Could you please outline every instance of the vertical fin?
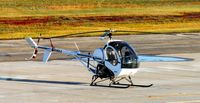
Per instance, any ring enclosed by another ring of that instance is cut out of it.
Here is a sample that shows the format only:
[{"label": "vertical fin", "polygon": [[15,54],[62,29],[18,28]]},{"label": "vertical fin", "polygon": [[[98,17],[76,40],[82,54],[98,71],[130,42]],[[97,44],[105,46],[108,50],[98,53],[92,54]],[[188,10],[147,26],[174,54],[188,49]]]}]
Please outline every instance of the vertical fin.
[{"label": "vertical fin", "polygon": [[48,49],[46,49],[45,51],[44,49],[43,62],[46,63],[47,63],[47,62],[49,59],[51,55],[52,51]]}]

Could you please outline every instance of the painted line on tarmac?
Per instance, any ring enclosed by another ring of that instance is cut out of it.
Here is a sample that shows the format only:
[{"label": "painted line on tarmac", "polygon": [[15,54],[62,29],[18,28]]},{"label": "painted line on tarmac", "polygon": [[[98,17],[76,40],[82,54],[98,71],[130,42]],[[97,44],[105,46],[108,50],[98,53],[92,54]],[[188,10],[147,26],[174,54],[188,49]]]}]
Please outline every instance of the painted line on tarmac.
[{"label": "painted line on tarmac", "polygon": [[182,101],[170,102],[166,102],[169,103],[200,103],[200,100],[193,100],[191,101]]}]

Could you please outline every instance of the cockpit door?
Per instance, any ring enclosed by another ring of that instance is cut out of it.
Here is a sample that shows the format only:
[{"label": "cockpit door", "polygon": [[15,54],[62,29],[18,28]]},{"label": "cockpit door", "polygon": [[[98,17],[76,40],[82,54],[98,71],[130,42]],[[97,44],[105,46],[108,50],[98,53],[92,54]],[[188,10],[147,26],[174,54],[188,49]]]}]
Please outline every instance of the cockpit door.
[{"label": "cockpit door", "polygon": [[117,52],[113,47],[109,46],[108,45],[105,49],[105,58],[106,56],[105,61],[105,66],[111,70],[115,75],[115,76],[119,74],[121,70],[121,61],[119,56]]}]

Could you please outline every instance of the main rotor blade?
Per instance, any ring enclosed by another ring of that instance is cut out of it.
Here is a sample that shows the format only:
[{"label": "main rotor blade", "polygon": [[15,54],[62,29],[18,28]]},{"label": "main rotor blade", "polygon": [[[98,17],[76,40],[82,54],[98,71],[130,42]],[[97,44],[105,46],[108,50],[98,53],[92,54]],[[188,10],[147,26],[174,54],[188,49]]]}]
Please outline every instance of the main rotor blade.
[{"label": "main rotor blade", "polygon": [[65,37],[78,35],[83,34],[88,34],[92,33],[105,32],[105,30],[101,30],[97,31],[93,31],[87,32],[76,33],[70,34],[66,34],[58,36],[54,36],[50,38],[58,38]]},{"label": "main rotor blade", "polygon": [[161,34],[157,32],[150,32],[140,31],[136,31],[132,30],[134,31],[128,30],[117,30],[114,32],[133,32],[143,34],[148,34],[146,33],[151,34]]},{"label": "main rotor blade", "polygon": [[132,32],[142,34],[160,34],[156,32],[150,32],[140,31],[136,31],[132,30],[134,31],[128,30],[113,30],[109,29],[111,30],[100,30],[94,31],[84,32],[69,34],[65,34],[57,36],[53,36],[48,38],[49,37],[43,37],[43,39],[56,38],[68,37],[73,36],[84,34],[98,33],[105,32],[101,37],[103,37],[111,31],[112,32],[126,32],[124,33],[128,32],[126,33],[130,32],[128,33]]}]

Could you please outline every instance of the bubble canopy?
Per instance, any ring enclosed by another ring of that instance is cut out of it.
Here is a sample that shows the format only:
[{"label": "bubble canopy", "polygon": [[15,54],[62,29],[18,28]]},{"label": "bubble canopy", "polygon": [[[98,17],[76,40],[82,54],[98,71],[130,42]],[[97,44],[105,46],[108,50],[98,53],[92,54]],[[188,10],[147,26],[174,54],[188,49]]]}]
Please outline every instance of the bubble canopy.
[{"label": "bubble canopy", "polygon": [[138,58],[135,51],[134,50],[129,44],[123,41],[113,41],[109,43],[109,46],[112,46],[116,51],[120,58],[121,62],[121,67],[124,68],[137,68],[138,66]]}]

